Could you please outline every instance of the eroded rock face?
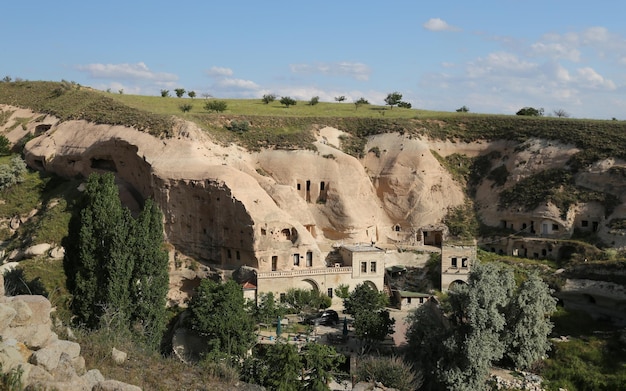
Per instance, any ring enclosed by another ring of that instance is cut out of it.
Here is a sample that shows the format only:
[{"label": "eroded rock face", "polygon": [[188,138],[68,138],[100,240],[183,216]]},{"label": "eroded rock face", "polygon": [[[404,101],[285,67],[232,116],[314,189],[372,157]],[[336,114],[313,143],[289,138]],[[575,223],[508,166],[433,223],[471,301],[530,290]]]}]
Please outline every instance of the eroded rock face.
[{"label": "eroded rock face", "polygon": [[[482,221],[489,225],[529,231],[546,238],[568,238],[575,228],[594,230],[607,242],[619,247],[626,246],[626,235],[606,229],[608,220],[626,216],[626,208],[619,204],[609,217],[601,204],[579,204],[564,212],[548,202],[533,211],[517,209],[501,210],[498,205],[499,193],[532,174],[550,168],[562,168],[577,149],[572,146],[532,138],[521,145],[511,141],[479,142],[469,143],[431,140],[414,136],[383,134],[370,137],[364,150],[370,152],[361,160],[340,152],[342,131],[326,127],[317,132],[317,150],[266,150],[251,152],[236,146],[221,146],[190,122],[178,121],[173,139],[159,139],[134,129],[118,126],[96,125],[82,121],[59,121],[46,116],[46,128],[25,147],[25,156],[29,166],[68,177],[87,176],[93,172],[115,172],[124,204],[138,209],[144,198],[153,197],[164,212],[167,238],[177,249],[191,256],[232,268],[245,265],[264,270],[291,270],[293,254],[311,254],[313,267],[325,267],[325,255],[332,244],[362,242],[420,244],[424,239],[420,228],[440,224],[450,209],[465,204],[465,190],[434,157],[457,154],[473,157],[495,152],[491,168],[506,167],[507,183],[497,185],[486,177],[476,190],[475,201]],[[626,165],[609,158],[578,174],[577,179],[583,185],[619,196],[624,183],[608,172]],[[606,188],[596,178],[604,176],[610,179]],[[22,109],[20,116],[29,117]]]}]

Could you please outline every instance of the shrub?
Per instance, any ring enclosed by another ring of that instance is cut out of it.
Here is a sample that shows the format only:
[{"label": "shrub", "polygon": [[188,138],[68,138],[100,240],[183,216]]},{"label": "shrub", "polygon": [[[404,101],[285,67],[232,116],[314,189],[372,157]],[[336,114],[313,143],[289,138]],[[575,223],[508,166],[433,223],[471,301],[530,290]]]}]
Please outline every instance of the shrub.
[{"label": "shrub", "polygon": [[191,99],[194,99],[196,96],[196,92],[194,91],[190,91],[189,90],[188,95]]},{"label": "shrub", "polygon": [[181,104],[179,107],[180,110],[184,113],[189,112],[193,107],[193,105],[189,104]]},{"label": "shrub", "polygon": [[385,387],[397,389],[401,391],[412,391],[417,389],[421,386],[423,381],[421,373],[417,373],[412,366],[406,363],[401,359],[397,357],[372,357],[370,356],[359,361],[357,365],[356,375],[357,381],[372,382],[381,382]]},{"label": "shrub", "polygon": [[210,100],[205,103],[204,108],[209,111],[220,112],[222,112],[226,110],[228,105],[227,106],[227,102],[220,100]]},{"label": "shrub", "polygon": [[163,89],[159,92],[161,93],[161,97],[169,97],[169,90]]},{"label": "shrub", "polygon": [[309,102],[309,105],[313,106],[318,104],[319,102],[319,96],[315,96],[311,98]]},{"label": "shrub", "polygon": [[280,98],[280,103],[288,108],[288,107],[292,105],[296,105],[296,100],[288,96],[287,96]]},{"label": "shrub", "polygon": [[338,96],[334,98],[336,100],[334,101],[341,102],[342,102],[346,100],[346,97],[342,95],[343,96]]},{"label": "shrub", "polygon": [[400,108],[405,108],[409,109],[412,108],[412,104],[408,102],[400,101],[402,102],[398,102],[397,106]]},{"label": "shrub", "polygon": [[244,132],[249,130],[249,126],[250,124],[249,122],[244,120],[240,121],[232,120],[229,125],[226,126],[227,129],[236,132]]},{"label": "shrub", "polygon": [[531,107],[524,107],[517,112],[516,115],[521,116],[543,116],[544,112],[543,108],[538,109]]},{"label": "shrub", "polygon": [[268,104],[276,100],[276,95],[272,94],[265,94],[264,96],[263,94],[262,101],[266,104]]},{"label": "shrub", "polygon": [[0,155],[8,155],[10,152],[10,142],[6,136],[2,135],[0,135]]},{"label": "shrub", "polygon": [[16,156],[11,159],[10,165],[4,164],[0,165],[0,190],[10,187],[18,183],[22,182],[27,171],[26,165],[20,156]]},{"label": "shrub", "polygon": [[470,109],[466,106],[465,105],[456,110],[456,112],[458,112],[465,113],[470,111]]},{"label": "shrub", "polygon": [[175,91],[177,97],[180,98],[185,94],[186,90],[183,88],[176,88]]}]

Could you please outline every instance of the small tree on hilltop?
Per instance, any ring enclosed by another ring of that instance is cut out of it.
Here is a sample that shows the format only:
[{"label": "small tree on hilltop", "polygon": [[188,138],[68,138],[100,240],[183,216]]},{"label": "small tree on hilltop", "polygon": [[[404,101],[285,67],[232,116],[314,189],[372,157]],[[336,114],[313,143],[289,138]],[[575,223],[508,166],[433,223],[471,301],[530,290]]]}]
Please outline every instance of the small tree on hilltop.
[{"label": "small tree on hilltop", "polygon": [[290,106],[295,105],[297,104],[296,100],[288,96],[287,96],[280,98],[280,103],[288,108]]},{"label": "small tree on hilltop", "polygon": [[226,110],[228,105],[227,106],[227,102],[220,100],[209,100],[205,102],[204,107],[207,111],[222,112]]},{"label": "small tree on hilltop", "polygon": [[384,100],[386,104],[390,106],[390,108],[400,103],[402,99],[402,94],[396,91],[396,92],[389,93],[385,99]]},{"label": "small tree on hilltop", "polygon": [[458,112],[465,113],[470,111],[468,107],[464,105],[465,106],[463,106],[456,110],[456,112]]},{"label": "small tree on hilltop", "polygon": [[160,90],[161,97],[169,97],[170,91],[165,89],[161,89],[161,92]]},{"label": "small tree on hilltop", "polygon": [[412,109],[412,104],[408,102],[400,101],[402,102],[398,102],[397,106],[400,108]]},{"label": "small tree on hilltop", "polygon": [[276,95],[272,94],[264,94],[262,98],[263,103],[268,104],[276,100]]},{"label": "small tree on hilltop", "polygon": [[338,96],[333,99],[338,102],[342,102],[346,100],[346,97],[342,95],[340,96]]},{"label": "small tree on hilltop", "polygon": [[190,91],[189,90],[188,95],[191,99],[194,99],[196,96],[196,92],[194,91]]},{"label": "small tree on hilltop", "polygon": [[180,98],[185,94],[186,90],[183,88],[176,88],[175,91],[177,97]]},{"label": "small tree on hilltop", "polygon": [[517,112],[516,115],[521,116],[543,116],[544,112],[543,108],[538,109],[531,107],[524,107]]},{"label": "small tree on hilltop", "polygon": [[319,98],[320,100],[319,96],[315,96],[311,98],[309,102],[309,105],[313,106],[318,104],[319,102]]},{"label": "small tree on hilltop", "polygon": [[362,97],[356,101],[354,102],[355,106],[355,109],[357,109],[362,105],[368,105],[370,104],[369,101]]},{"label": "small tree on hilltop", "polygon": [[553,112],[556,117],[563,118],[569,118],[570,116],[570,114],[563,109],[557,109],[553,111]]},{"label": "small tree on hilltop", "polygon": [[193,107],[193,105],[186,103],[185,104],[181,104],[179,107],[180,110],[184,113],[191,111],[191,110]]}]

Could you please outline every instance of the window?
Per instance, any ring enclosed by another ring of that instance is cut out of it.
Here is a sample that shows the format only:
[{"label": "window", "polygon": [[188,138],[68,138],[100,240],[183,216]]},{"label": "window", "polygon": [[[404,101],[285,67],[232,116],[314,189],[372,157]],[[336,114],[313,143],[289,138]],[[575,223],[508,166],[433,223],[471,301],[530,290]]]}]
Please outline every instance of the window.
[{"label": "window", "polygon": [[558,231],[559,229],[559,225],[557,224],[552,224],[552,230],[554,231]]},{"label": "window", "polygon": [[309,250],[306,254],[306,266],[308,267],[312,267],[312,252],[310,251]]},{"label": "window", "polygon": [[361,273],[367,273],[367,262],[361,262]]},{"label": "window", "polygon": [[424,298],[422,297],[419,298],[419,303],[422,304],[424,303]]},{"label": "window", "polygon": [[377,266],[376,261],[372,261],[370,265],[370,270],[372,273],[376,273]]},{"label": "window", "polygon": [[297,189],[298,191],[301,190],[301,184],[299,183],[297,183]]},{"label": "window", "polygon": [[298,253],[294,254],[293,255],[293,262],[294,266],[299,266],[300,262],[300,257]]},{"label": "window", "polygon": [[407,299],[407,304],[411,304],[411,299],[413,298],[409,297]]},{"label": "window", "polygon": [[284,293],[280,293],[280,302],[283,303],[286,301],[286,294]]},{"label": "window", "polygon": [[229,249],[227,249],[227,257],[230,259],[232,257],[231,252],[231,250]]},{"label": "window", "polygon": [[320,191],[324,191],[325,189],[325,183],[326,182],[322,181],[320,183]]},{"label": "window", "polygon": [[276,256],[272,256],[272,271],[276,271],[277,269],[277,265],[278,257]]},{"label": "window", "polygon": [[240,260],[240,253],[238,249],[236,252],[236,259],[239,260]]},{"label": "window", "polygon": [[451,263],[452,267],[456,268],[457,266],[458,268],[457,260],[456,256],[455,258],[454,256],[451,260]]},{"label": "window", "polygon": [[462,258],[462,268],[467,268],[468,266],[467,264],[468,260],[467,258]]},{"label": "window", "polygon": [[582,220],[581,222],[581,226],[584,227],[588,227],[589,223],[587,220]]},{"label": "window", "polygon": [[328,297],[333,298],[333,288],[329,288],[328,287],[327,292]]}]

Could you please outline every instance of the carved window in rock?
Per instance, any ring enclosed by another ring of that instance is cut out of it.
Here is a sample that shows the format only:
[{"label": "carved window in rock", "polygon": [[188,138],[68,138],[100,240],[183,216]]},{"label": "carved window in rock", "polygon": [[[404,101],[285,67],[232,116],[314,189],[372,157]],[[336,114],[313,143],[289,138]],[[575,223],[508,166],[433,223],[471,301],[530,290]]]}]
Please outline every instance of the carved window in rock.
[{"label": "carved window in rock", "polygon": [[367,262],[361,262],[361,272],[363,273],[367,273]]},{"label": "carved window in rock", "polygon": [[376,261],[372,261],[370,264],[370,269],[371,273],[376,273],[377,271],[377,263]]},{"label": "carved window in rock", "polygon": [[451,258],[451,265],[453,268],[457,268],[458,266],[458,261],[456,257],[452,257],[454,258]]},{"label": "carved window in rock", "polygon": [[311,251],[307,251],[306,256],[306,266],[308,267],[312,267],[313,255]]},{"label": "carved window in rock", "polygon": [[461,267],[463,268],[467,268],[468,266],[468,258],[462,258],[462,262]]},{"label": "carved window in rock", "polygon": [[328,297],[333,298],[333,288],[329,288],[328,287],[327,292]]},{"label": "carved window in rock", "polygon": [[300,256],[297,252],[296,254],[293,254],[293,262],[294,266],[299,266],[300,264]]},{"label": "carved window in rock", "polygon": [[278,256],[272,256],[272,271],[277,271]]}]

